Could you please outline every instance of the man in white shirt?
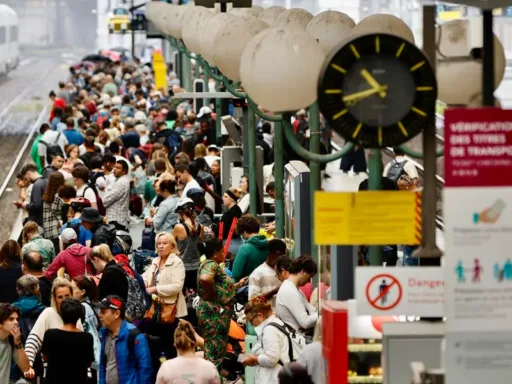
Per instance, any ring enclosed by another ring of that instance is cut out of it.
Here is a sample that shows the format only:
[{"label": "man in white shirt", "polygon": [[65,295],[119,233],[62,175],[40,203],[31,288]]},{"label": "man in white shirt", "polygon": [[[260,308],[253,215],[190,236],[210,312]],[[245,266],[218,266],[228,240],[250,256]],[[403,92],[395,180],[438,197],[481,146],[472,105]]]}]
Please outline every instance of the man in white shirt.
[{"label": "man in white shirt", "polygon": [[397,185],[400,178],[405,175],[409,177],[412,181],[413,185],[418,186],[419,182],[419,178],[417,169],[413,162],[405,157],[405,153],[398,147],[393,149],[394,155],[394,159],[387,164],[384,170],[383,175],[392,181]]},{"label": "man in white shirt", "polygon": [[184,185],[184,188],[181,196],[187,197],[187,192],[191,189],[203,189],[196,180],[195,180],[191,174],[189,166],[184,164],[179,164],[175,169],[175,174],[177,181],[178,179],[179,184]]},{"label": "man in white shirt", "polygon": [[281,285],[281,282],[276,275],[275,266],[277,259],[282,255],[286,255],[286,245],[282,240],[274,239],[269,241],[267,246],[268,254],[266,262],[262,264],[253,271],[249,277],[249,299],[259,296],[262,296],[271,302],[272,307],[275,311],[276,305],[276,295]]}]

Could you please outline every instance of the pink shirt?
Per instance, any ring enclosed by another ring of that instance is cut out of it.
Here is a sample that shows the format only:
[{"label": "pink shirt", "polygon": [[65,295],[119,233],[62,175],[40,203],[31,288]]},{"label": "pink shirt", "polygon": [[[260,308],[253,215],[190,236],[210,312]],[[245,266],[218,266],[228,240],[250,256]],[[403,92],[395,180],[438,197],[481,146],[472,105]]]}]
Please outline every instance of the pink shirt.
[{"label": "pink shirt", "polygon": [[220,378],[217,370],[211,362],[200,357],[177,357],[162,364],[157,376],[156,384],[187,384],[191,383],[198,384],[221,384]]}]

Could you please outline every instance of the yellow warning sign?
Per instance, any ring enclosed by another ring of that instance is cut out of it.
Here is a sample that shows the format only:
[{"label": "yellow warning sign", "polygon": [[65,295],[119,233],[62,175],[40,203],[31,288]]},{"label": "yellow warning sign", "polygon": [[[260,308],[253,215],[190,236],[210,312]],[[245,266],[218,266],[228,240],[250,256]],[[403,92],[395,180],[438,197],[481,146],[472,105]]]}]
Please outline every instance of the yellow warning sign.
[{"label": "yellow warning sign", "polygon": [[396,191],[363,191],[355,193],[349,193],[315,192],[315,208],[314,226],[315,230],[315,244],[320,245],[371,245],[404,244],[411,245],[420,244],[422,238],[418,234],[418,211],[421,218],[421,207],[417,208],[417,203],[422,204],[416,193]]},{"label": "yellow warning sign", "polygon": [[153,68],[155,79],[155,89],[159,90],[163,89],[166,93],[167,89],[167,81],[166,64],[162,54],[158,52],[154,52],[153,57]]}]

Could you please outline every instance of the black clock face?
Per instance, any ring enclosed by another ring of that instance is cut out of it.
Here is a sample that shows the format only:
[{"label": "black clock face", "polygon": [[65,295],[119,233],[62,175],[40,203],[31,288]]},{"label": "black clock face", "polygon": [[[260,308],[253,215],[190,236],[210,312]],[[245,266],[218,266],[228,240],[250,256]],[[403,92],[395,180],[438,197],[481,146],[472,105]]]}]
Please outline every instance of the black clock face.
[{"label": "black clock face", "polygon": [[320,109],[334,130],[348,140],[360,143],[369,148],[377,148],[402,144],[422,131],[427,125],[434,123],[437,88],[435,75],[427,59],[417,47],[401,38],[385,34],[373,34],[360,37],[347,43],[328,58],[320,77],[318,88],[318,100]]}]

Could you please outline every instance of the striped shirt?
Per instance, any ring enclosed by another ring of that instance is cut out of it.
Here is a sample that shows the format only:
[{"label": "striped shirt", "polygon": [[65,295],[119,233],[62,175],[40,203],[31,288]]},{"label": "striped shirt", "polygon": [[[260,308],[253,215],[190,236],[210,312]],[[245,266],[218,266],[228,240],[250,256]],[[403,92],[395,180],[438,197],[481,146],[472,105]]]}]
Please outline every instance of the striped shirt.
[{"label": "striped shirt", "polygon": [[[249,299],[258,296],[265,294],[274,289],[280,286],[281,283],[277,277],[274,269],[272,268],[265,262],[258,267],[253,271],[249,277]],[[277,308],[276,307],[276,295],[270,301],[273,309]]]}]

